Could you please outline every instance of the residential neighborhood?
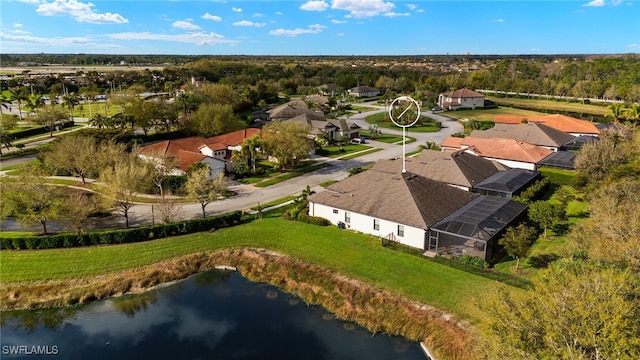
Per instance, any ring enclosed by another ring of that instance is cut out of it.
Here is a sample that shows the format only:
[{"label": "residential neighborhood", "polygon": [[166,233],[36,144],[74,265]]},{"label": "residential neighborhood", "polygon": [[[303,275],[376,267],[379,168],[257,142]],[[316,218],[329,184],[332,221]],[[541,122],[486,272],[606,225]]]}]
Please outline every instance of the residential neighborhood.
[{"label": "residential neighborhood", "polygon": [[[42,329],[61,336],[62,327],[51,329],[34,309],[60,310],[59,323],[71,328],[93,306],[101,306],[125,328],[163,303],[166,289],[206,305],[215,297],[201,288],[296,310],[298,304],[320,305],[325,313],[313,316],[306,327],[333,320],[330,338],[352,336],[356,325],[371,333],[399,336],[392,358],[467,359],[516,358],[595,358],[633,358],[640,350],[635,342],[603,335],[599,323],[612,324],[616,334],[634,334],[638,328],[637,282],[640,259],[635,252],[640,236],[637,218],[640,189],[638,175],[640,99],[623,103],[596,102],[599,92],[567,101],[486,92],[485,86],[501,92],[498,83],[529,84],[517,71],[551,69],[558,88],[580,69],[593,74],[592,62],[612,67],[611,59],[507,59],[491,62],[457,61],[453,72],[391,62],[344,59],[329,67],[329,59],[292,58],[284,65],[270,58],[210,57],[190,63],[137,68],[132,58],[117,56],[115,69],[96,71],[79,68],[49,76],[29,72],[7,73],[0,81],[2,91],[0,181],[0,253],[3,265],[0,286],[0,308],[18,335],[31,314]],[[417,119],[411,126],[399,128],[392,117],[407,114],[410,102]],[[525,340],[541,334],[545,337],[535,349]],[[196,326],[208,310],[199,310],[188,327]],[[202,334],[213,337],[218,325],[208,325]],[[231,327],[219,336],[245,336]],[[566,337],[576,338],[576,344],[557,345]],[[603,305],[614,300],[616,311]],[[610,315],[622,312],[625,322]]]}]

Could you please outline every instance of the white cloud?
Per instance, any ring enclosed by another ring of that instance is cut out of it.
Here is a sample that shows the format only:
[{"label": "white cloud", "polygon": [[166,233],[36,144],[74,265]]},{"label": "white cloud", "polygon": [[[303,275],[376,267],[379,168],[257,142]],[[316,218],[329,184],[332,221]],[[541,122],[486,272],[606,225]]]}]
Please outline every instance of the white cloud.
[{"label": "white cloud", "polygon": [[611,3],[612,6],[617,6],[621,5],[623,1],[621,0],[612,0]]},{"label": "white cloud", "polygon": [[396,6],[390,2],[385,2],[382,0],[333,0],[331,8],[334,9],[349,11],[350,12],[349,16],[357,18],[378,16],[378,15],[391,12],[391,10]]},{"label": "white cloud", "polygon": [[423,9],[419,9],[415,11],[419,13],[423,13],[426,11]]},{"label": "white cloud", "polygon": [[234,22],[233,25],[236,26],[255,27],[263,27],[267,24],[265,23],[255,23],[251,21],[243,20],[242,21]]},{"label": "white cloud", "polygon": [[318,12],[324,11],[329,7],[328,3],[323,0],[312,0],[305,3],[300,6],[300,9],[308,11],[320,11]]},{"label": "white cloud", "polygon": [[640,47],[640,44],[634,43],[627,45],[627,48],[634,49]]},{"label": "white cloud", "polygon": [[19,23],[13,23],[13,27],[16,28],[22,28],[23,26],[23,24]]},{"label": "white cloud", "polygon": [[269,34],[276,36],[286,36],[293,37],[304,34],[316,34],[321,32],[327,27],[323,25],[317,24],[309,25],[307,29],[298,28],[294,29],[282,29],[282,28],[269,31]]},{"label": "white cloud", "polygon": [[502,23],[504,22],[504,19],[492,19],[491,22],[495,22]]},{"label": "white cloud", "polygon": [[331,23],[336,24],[344,24],[349,22],[345,20],[342,20],[344,21],[333,19],[332,18]]},{"label": "white cloud", "polygon": [[12,31],[13,34],[26,35],[31,33],[29,31],[19,30],[21,29],[17,29]]},{"label": "white cloud", "polygon": [[218,22],[222,21],[222,18],[220,16],[212,15],[207,12],[201,17],[206,20],[211,20],[213,21]]},{"label": "white cloud", "polygon": [[18,42],[23,44],[49,45],[53,47],[88,45],[96,45],[96,43],[87,37],[61,37],[47,38],[25,35],[12,35],[4,33],[0,33],[0,39],[4,41],[11,42]]},{"label": "white cloud", "polygon": [[233,8],[231,9],[235,12],[242,12],[242,8],[231,7]]},{"label": "white cloud", "polygon": [[41,0],[17,0],[20,2],[31,4],[37,4],[41,3]]},{"label": "white cloud", "polygon": [[188,43],[194,44],[199,46],[206,45],[212,45],[226,43],[233,43],[237,41],[225,39],[225,37],[221,35],[212,32],[208,33],[204,32],[177,34],[156,34],[148,32],[126,32],[122,33],[118,33],[106,35],[108,38],[118,40],[142,40],[165,41]]},{"label": "white cloud", "polygon": [[200,26],[190,23],[192,22],[186,21],[176,21],[171,25],[175,28],[177,28],[185,30],[197,30],[201,29]]},{"label": "white cloud", "polygon": [[265,15],[261,13],[255,13],[254,12],[253,17],[262,17]]},{"label": "white cloud", "polygon": [[600,7],[605,5],[605,4],[604,0],[593,0],[583,6],[596,7]]},{"label": "white cloud", "polygon": [[400,13],[392,12],[388,12],[383,15],[386,17],[391,17],[391,18],[395,17],[410,16],[410,13]]},{"label": "white cloud", "polygon": [[128,23],[128,20],[121,15],[108,12],[99,14],[93,11],[92,7],[96,6],[92,3],[83,3],[76,0],[56,0],[50,3],[45,2],[40,4],[36,10],[37,13],[44,16],[72,16],[76,21],[97,24],[113,24]]},{"label": "white cloud", "polygon": [[416,10],[418,6],[415,4],[406,4],[407,7],[411,10]]},{"label": "white cloud", "polygon": [[277,10],[276,15],[283,15],[283,13],[279,11],[278,12]]}]

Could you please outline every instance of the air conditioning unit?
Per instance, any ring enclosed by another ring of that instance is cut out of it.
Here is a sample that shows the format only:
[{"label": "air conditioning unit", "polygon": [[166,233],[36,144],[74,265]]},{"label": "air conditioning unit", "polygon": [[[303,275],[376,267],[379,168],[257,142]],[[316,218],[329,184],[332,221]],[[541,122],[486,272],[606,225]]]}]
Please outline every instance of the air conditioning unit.
[{"label": "air conditioning unit", "polygon": [[350,223],[346,223],[346,228],[349,229],[351,227]]}]

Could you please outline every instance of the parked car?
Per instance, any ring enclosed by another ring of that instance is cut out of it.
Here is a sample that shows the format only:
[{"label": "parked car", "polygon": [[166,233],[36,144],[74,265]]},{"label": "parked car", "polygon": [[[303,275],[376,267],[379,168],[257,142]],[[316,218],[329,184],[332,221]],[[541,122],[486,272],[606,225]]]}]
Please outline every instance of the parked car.
[{"label": "parked car", "polygon": [[365,139],[361,138],[354,138],[350,140],[351,143],[356,144],[362,144],[366,143]]},{"label": "parked car", "polygon": [[431,108],[432,112],[440,111],[444,110],[439,106],[435,106],[437,107],[433,107],[432,110]]}]

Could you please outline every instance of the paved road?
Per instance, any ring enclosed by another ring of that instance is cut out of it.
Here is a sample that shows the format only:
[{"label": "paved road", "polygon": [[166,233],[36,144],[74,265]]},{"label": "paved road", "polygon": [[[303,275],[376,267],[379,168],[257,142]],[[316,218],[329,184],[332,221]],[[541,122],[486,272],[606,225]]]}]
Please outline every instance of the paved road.
[{"label": "paved road", "polygon": [[[298,195],[308,185],[315,191],[321,191],[320,183],[331,180],[339,180],[345,178],[348,174],[348,170],[354,167],[363,166],[373,163],[380,159],[393,159],[402,157],[402,146],[389,144],[369,140],[371,146],[382,148],[383,150],[344,161],[336,159],[317,157],[313,160],[330,163],[330,166],[302,176],[294,178],[263,188],[257,188],[253,186],[235,183],[230,186],[230,190],[237,192],[235,196],[209,204],[206,208],[207,215],[220,214],[236,210],[246,209],[291,195]],[[409,136],[414,137],[417,141],[406,145],[406,152],[412,152],[428,140],[439,144],[448,136],[454,133],[462,131],[462,126],[454,120],[435,114],[427,114],[432,118],[441,121],[443,126],[441,131],[434,133],[427,133],[409,132]],[[136,204],[130,210],[129,221],[132,226],[151,224],[153,219],[152,206],[148,204]],[[179,219],[188,219],[202,216],[201,206],[197,203],[175,205],[179,208]],[[349,118],[364,129],[368,129],[368,123],[363,119],[367,116],[384,110],[384,107],[373,104],[364,104],[365,106],[376,107],[376,110],[353,115]],[[102,219],[103,225],[118,225],[124,227],[124,219],[115,216],[106,219]],[[402,135],[402,130],[382,129],[386,133]],[[4,223],[2,227],[6,230],[14,229],[16,224]],[[37,232],[39,227],[33,227]]]}]

